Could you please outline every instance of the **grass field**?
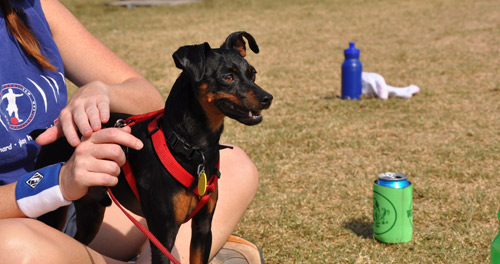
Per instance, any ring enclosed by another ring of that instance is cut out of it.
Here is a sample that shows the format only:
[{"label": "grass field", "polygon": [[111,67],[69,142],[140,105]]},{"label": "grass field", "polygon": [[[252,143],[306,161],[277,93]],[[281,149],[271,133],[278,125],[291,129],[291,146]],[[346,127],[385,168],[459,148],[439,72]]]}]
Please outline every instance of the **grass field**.
[{"label": "grass field", "polygon": [[[257,83],[274,95],[275,99],[262,124],[252,128],[227,120],[224,141],[242,146],[260,169],[260,186],[257,196],[235,232],[254,241],[263,249],[267,263],[489,263],[489,246],[499,229],[497,214],[500,204],[500,185],[497,171],[500,166],[500,2],[496,0],[412,0],[408,1],[326,0],[210,0],[186,6],[161,6],[130,9],[104,6],[105,0],[63,0],[66,4],[91,32],[145,76],[166,96],[179,72],[173,65],[171,55],[179,46],[206,42],[218,47],[230,32],[245,30],[255,37],[261,49],[260,55],[249,53],[247,59],[258,69]],[[372,239],[372,183],[378,174],[387,171],[405,172],[414,185],[414,235],[412,242],[401,244],[384,244]],[[343,60],[343,50],[354,40],[361,53],[364,71],[380,73],[393,86],[417,85],[422,89],[418,96],[408,99],[340,101],[340,66]]]}]

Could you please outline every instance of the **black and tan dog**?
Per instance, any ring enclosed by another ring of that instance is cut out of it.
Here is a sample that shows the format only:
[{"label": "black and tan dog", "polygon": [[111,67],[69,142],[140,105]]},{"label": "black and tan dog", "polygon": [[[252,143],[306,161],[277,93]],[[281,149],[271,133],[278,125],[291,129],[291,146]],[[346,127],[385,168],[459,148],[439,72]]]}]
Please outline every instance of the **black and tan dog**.
[{"label": "black and tan dog", "polygon": [[[198,211],[192,218],[192,236],[190,254],[190,263],[208,263],[211,246],[211,223],[216,204],[218,193],[217,188],[209,188],[204,195],[206,185],[213,187],[220,175],[218,171],[219,151],[222,147],[219,143],[225,115],[247,125],[256,125],[262,121],[261,111],[270,107],[273,96],[255,84],[256,70],[243,58],[246,54],[246,44],[243,38],[247,40],[251,50],[258,54],[259,50],[253,37],[245,32],[236,32],[229,35],[220,48],[212,49],[208,43],[181,47],[172,55],[176,66],[183,70],[172,88],[163,111],[158,112],[159,118],[152,117],[145,121],[141,120],[132,125],[132,134],[144,142],[144,147],[140,151],[126,150],[130,173],[134,177],[136,188],[130,187],[125,179],[123,167],[118,184],[111,189],[121,204],[133,212],[146,218],[150,230],[163,245],[170,251],[173,247],[178,230],[181,224],[191,217],[194,210]],[[75,238],[84,243],[89,243],[95,235],[102,221],[105,206],[111,203],[104,188],[92,187],[86,196],[75,202],[78,230]],[[55,143],[43,147],[37,162],[37,168],[68,159],[72,152],[68,145],[63,149],[59,144],[66,141],[62,139]],[[176,163],[187,172],[188,178],[177,179],[171,169],[164,166],[163,154],[157,153],[159,147],[153,143],[155,135],[163,138]],[[54,227],[61,227],[64,210],[58,210],[40,218]],[[167,258],[152,244],[152,255],[153,263],[168,263]],[[119,119],[130,119],[128,115],[112,114],[111,124]],[[203,208],[198,208],[200,199],[206,199]],[[208,175],[208,184],[204,182],[204,176]]]}]

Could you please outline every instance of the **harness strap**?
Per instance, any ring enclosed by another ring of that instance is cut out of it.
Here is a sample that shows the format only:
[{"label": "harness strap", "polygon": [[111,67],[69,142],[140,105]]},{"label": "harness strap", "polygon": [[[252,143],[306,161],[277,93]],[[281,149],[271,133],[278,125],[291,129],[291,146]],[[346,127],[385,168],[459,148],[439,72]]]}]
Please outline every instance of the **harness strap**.
[{"label": "harness strap", "polygon": [[[156,153],[164,167],[168,170],[170,174],[174,176],[177,180],[187,188],[189,188],[196,179],[188,172],[178,163],[170,152],[167,145],[162,129],[157,129],[151,136],[153,143],[154,148]],[[161,126],[161,124],[157,124],[156,119],[148,124],[148,129],[150,132],[154,131],[157,126]]]},{"label": "harness strap", "polygon": [[134,115],[127,118],[124,123],[125,123],[126,126],[131,126],[137,123],[143,122],[151,119],[154,118],[160,117],[164,112],[164,109],[161,109],[156,111],[139,115]]},{"label": "harness strap", "polygon": [[200,199],[197,205],[193,211],[186,219],[184,222],[184,223],[188,221],[192,218],[206,205],[210,198],[210,197],[208,194],[214,192],[216,188],[218,180],[218,177],[213,177],[212,175],[212,183],[209,184],[207,188],[207,194],[206,194],[200,197]]},{"label": "harness strap", "polygon": [[125,163],[122,167],[122,170],[124,174],[126,180],[129,186],[134,194],[139,201],[140,199],[136,185],[135,178],[131,170],[129,161],[127,159]]},{"label": "harness strap", "polygon": [[[160,117],[163,113],[165,109],[161,109],[156,111],[147,113],[140,115],[134,115],[129,117],[124,121],[119,119],[115,125],[116,126],[132,126],[138,123],[146,121],[151,119]],[[131,170],[129,160],[128,162],[128,158],[122,168],[126,181],[134,194],[139,201],[140,199],[136,185],[135,178]]]}]

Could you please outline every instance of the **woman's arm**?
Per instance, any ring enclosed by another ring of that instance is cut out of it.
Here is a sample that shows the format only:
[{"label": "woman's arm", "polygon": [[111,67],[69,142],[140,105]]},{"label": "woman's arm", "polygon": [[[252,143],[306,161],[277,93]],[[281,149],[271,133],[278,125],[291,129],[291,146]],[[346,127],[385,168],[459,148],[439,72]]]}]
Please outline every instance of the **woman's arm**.
[{"label": "woman's arm", "polygon": [[11,184],[0,186],[0,219],[4,218],[8,218],[25,217],[17,205],[15,192],[16,184],[17,183],[11,183]]},{"label": "woman's arm", "polygon": [[[80,141],[76,133],[78,129],[82,135],[87,136],[101,128],[101,124],[108,121],[110,111],[134,114],[142,113],[161,109],[164,104],[160,94],[149,82],[89,33],[75,17],[57,0],[41,0],[42,6],[56,43],[60,51],[65,67],[65,73],[68,79],[80,87],[70,100],[67,107],[61,112],[60,119],[61,126],[47,133],[36,142],[44,144],[53,140],[63,133],[67,138],[71,145],[76,146]],[[48,136],[51,140],[44,140]]]},{"label": "woman's arm", "polygon": [[[0,186],[0,218],[9,218],[30,216],[36,212],[36,216],[54,210],[54,204],[46,203],[38,204],[37,202],[32,205],[24,203],[20,204],[18,200],[27,197],[35,197],[36,201],[40,201],[47,197],[41,192],[48,187],[58,186],[62,197],[66,200],[77,200],[87,193],[89,186],[113,186],[117,184],[121,166],[125,163],[126,157],[120,146],[121,145],[138,150],[143,147],[143,143],[132,135],[130,133],[130,127],[123,128],[111,128],[103,129],[91,134],[90,138],[82,137],[82,143],[78,145],[70,159],[63,165],[56,170],[49,170],[42,168],[37,170],[43,177],[41,181],[52,183],[55,182],[55,184],[44,185],[40,184],[32,188],[24,186],[25,188],[16,185],[21,184],[25,184],[26,179],[32,176],[33,172],[22,176],[19,181],[5,186]],[[55,206],[62,206],[62,204],[55,204]],[[41,208],[35,208],[32,206],[38,206]],[[18,192],[21,196],[17,197]]]}]

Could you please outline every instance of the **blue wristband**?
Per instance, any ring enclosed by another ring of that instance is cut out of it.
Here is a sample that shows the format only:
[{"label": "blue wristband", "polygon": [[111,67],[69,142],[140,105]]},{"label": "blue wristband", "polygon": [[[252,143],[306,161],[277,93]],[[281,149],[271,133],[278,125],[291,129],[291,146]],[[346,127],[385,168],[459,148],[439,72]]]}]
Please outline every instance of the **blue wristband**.
[{"label": "blue wristband", "polygon": [[22,176],[18,179],[16,187],[16,197],[17,203],[21,211],[28,217],[37,217],[63,206],[71,204],[71,202],[64,199],[59,186],[59,173],[63,163],[53,164]]}]

